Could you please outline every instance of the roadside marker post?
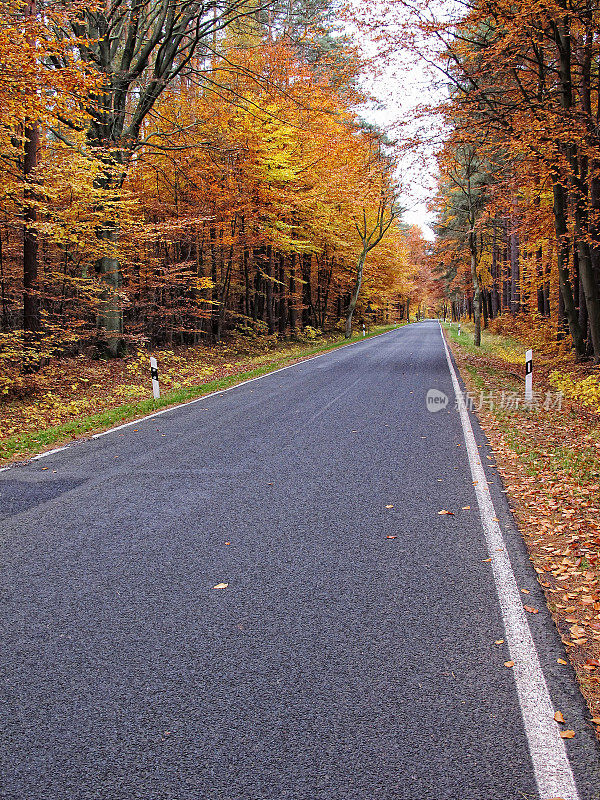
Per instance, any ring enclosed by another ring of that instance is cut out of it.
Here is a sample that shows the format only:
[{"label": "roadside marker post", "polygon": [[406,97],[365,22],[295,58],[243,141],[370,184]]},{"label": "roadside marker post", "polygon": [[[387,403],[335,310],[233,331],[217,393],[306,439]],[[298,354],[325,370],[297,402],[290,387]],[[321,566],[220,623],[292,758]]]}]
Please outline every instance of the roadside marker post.
[{"label": "roadside marker post", "polygon": [[157,361],[155,357],[151,357],[150,361],[152,385],[154,399],[159,399],[160,397],[159,381],[158,376],[158,368]]},{"label": "roadside marker post", "polygon": [[532,380],[533,364],[533,355],[532,350],[527,350],[525,357],[525,402],[532,402],[533,398]]},{"label": "roadside marker post", "polygon": [[461,332],[461,323],[459,323],[458,326],[458,336],[460,336]]},{"label": "roadside marker post", "polygon": [[366,329],[364,323],[363,326],[363,339],[366,335]]}]

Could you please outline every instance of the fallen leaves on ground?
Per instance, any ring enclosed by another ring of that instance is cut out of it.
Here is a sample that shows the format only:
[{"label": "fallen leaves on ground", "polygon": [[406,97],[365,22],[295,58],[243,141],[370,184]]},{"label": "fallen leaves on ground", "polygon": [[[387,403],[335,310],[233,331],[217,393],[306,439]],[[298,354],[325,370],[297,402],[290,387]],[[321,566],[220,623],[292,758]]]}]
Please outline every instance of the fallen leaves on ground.
[{"label": "fallen leaves on ground", "polygon": [[449,515],[454,516],[454,513],[450,511],[444,509],[440,511],[439,510],[438,515]]},{"label": "fallen leaves on ground", "polygon": [[224,589],[228,587],[230,585],[227,583],[219,583],[214,586],[213,585],[213,589]]},{"label": "fallen leaves on ground", "polygon": [[560,711],[556,711],[554,715],[554,720],[557,722],[561,723],[565,723],[565,721],[564,717]]},{"label": "fallen leaves on ground", "polygon": [[[527,545],[532,563],[567,652],[576,672],[580,687],[594,717],[600,718],[600,653],[600,415],[585,414],[568,406],[537,411],[521,408],[510,412],[484,406],[477,415],[492,447],[507,496]],[[475,355],[452,342],[452,349],[468,389],[478,396],[480,392],[523,392],[524,382],[507,374],[505,361],[488,352]],[[569,370],[578,380],[590,372],[590,366],[556,362],[540,354],[536,360],[535,391],[556,391],[547,381],[549,373],[558,367]],[[557,663],[567,665],[567,660],[558,658]]]},{"label": "fallen leaves on ground", "polygon": [[565,730],[560,732],[560,737],[564,739],[571,739],[575,737],[575,732],[572,730]]}]

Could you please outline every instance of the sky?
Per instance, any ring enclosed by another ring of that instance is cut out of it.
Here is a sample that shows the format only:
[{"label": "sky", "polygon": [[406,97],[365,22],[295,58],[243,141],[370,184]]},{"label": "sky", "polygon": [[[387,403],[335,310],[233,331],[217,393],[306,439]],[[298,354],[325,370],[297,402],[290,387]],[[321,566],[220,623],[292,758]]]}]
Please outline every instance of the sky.
[{"label": "sky", "polygon": [[[393,59],[388,59],[378,76],[367,76],[364,80],[365,89],[376,99],[376,103],[364,105],[360,110],[361,116],[388,131],[391,138],[401,139],[417,132],[416,124],[409,121],[412,113],[419,104],[440,101],[439,89],[435,85],[435,74],[430,67],[409,57],[407,53],[399,52]],[[421,228],[426,239],[432,241],[434,237],[432,226],[434,219],[432,214],[427,208],[427,201],[434,196],[436,183],[435,177],[436,171],[433,147],[425,143],[418,155],[407,155],[401,159],[399,176],[402,188],[400,201],[405,210],[403,220],[409,224],[416,224]],[[373,55],[376,47],[354,31],[354,35],[364,53],[369,57]]]}]

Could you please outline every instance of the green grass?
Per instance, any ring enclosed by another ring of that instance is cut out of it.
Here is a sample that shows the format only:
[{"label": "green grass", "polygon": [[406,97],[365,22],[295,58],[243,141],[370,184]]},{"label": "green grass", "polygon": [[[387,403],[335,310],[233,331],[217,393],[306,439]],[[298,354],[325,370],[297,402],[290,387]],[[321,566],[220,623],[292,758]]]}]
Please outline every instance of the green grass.
[{"label": "green grass", "polygon": [[[589,444],[583,444],[578,433],[573,432],[572,441],[568,441],[571,418],[567,415],[542,415],[534,409],[521,408],[509,411],[495,407],[493,413],[508,444],[517,456],[527,474],[531,476],[537,475],[544,469],[550,469],[556,477],[565,477],[581,486],[600,478],[597,449]],[[517,366],[508,361],[505,369],[496,369],[497,362],[486,358],[487,354],[500,358],[509,351],[525,352],[524,345],[514,338],[482,331],[482,348],[477,348],[473,345],[472,324],[462,324],[460,337],[457,324],[443,323],[451,340],[459,345],[466,358],[461,359],[461,370],[468,375],[469,381],[476,391],[493,389],[511,391],[522,391],[523,383],[510,374]],[[535,441],[519,422],[532,421],[531,417],[539,426],[540,438]],[[553,444],[551,436],[545,433],[547,426],[551,434],[557,429],[564,430],[567,441]]]},{"label": "green grass", "polygon": [[[164,394],[156,401],[151,399],[126,403],[99,413],[79,417],[75,420],[45,429],[22,433],[6,438],[0,442],[0,462],[19,457],[29,456],[43,451],[54,445],[60,444],[91,432],[97,432],[150,414],[163,408],[177,405],[232,386],[244,381],[261,376],[301,359],[329,351],[363,339],[362,334],[358,333],[350,339],[312,345],[308,344],[305,349],[301,349],[296,353],[274,358],[271,363],[257,367],[245,372],[227,376],[221,379],[181,389]],[[365,338],[370,338],[394,329],[394,324],[373,329]]]},{"label": "green grass", "polygon": [[458,323],[443,322],[442,324],[452,340],[463,347],[470,353],[477,354],[501,355],[502,351],[513,350],[522,351],[524,357],[526,348],[516,339],[503,335],[494,334],[483,328],[481,332],[481,347],[476,347],[473,342],[474,336],[474,325],[469,322],[462,322],[460,336],[458,333]]}]

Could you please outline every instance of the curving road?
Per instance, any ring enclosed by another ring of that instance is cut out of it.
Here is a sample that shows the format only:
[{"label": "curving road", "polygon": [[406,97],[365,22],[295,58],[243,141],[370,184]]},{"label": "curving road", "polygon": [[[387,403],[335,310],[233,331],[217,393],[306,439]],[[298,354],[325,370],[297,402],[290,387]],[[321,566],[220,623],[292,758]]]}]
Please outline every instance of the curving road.
[{"label": "curving road", "polygon": [[[0,478],[1,559],[3,564],[0,663],[3,677],[1,798],[15,800],[529,800],[540,797],[514,669],[503,667],[509,656],[502,617],[439,325],[432,321],[413,325],[327,354],[3,472]],[[598,749],[570,668],[556,664],[563,652],[479,430],[472,420],[517,586],[532,591],[526,601],[542,610],[528,621],[552,702],[576,732],[566,750],[580,800],[599,798]],[[430,414],[424,396],[435,387],[450,397],[447,409]]]}]

